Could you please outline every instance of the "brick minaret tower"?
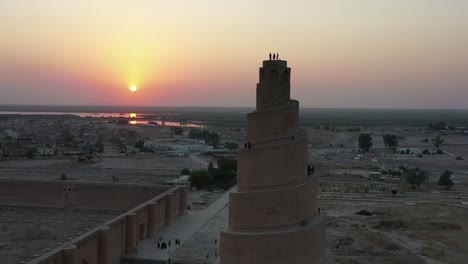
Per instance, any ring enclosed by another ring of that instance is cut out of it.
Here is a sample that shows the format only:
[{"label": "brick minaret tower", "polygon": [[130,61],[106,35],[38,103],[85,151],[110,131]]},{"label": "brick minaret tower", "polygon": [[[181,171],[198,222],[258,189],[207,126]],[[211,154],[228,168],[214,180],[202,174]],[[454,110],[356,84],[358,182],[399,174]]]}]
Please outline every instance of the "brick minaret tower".
[{"label": "brick minaret tower", "polygon": [[229,221],[228,230],[221,232],[220,264],[302,264],[329,263],[325,248],[325,224],[324,213],[317,210],[316,199],[317,179],[308,169],[308,140],[307,133],[299,127],[299,102],[290,98],[290,81],[291,69],[287,67],[287,61],[279,60],[265,60],[261,69],[257,86],[257,103],[255,111],[247,115],[248,124],[246,149],[240,152],[238,160],[238,182],[237,191],[230,193],[229,202]]}]

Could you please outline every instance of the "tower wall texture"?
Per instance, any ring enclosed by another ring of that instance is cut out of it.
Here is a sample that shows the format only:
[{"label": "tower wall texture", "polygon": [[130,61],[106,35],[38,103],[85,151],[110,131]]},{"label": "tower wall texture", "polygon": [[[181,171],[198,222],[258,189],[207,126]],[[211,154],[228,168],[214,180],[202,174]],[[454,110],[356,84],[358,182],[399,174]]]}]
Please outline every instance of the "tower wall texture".
[{"label": "tower wall texture", "polygon": [[290,99],[290,83],[291,69],[287,67],[287,61],[271,60],[263,62],[263,66],[259,71],[260,80],[257,86],[257,105],[255,111],[247,115],[248,124],[246,148],[238,154],[238,190],[229,194],[229,220],[228,229],[221,233],[221,247],[220,256],[221,264],[282,264],[286,263],[303,264],[324,263],[328,262],[325,247],[325,221],[324,214],[318,214],[316,204],[317,178],[308,174],[308,144],[307,133],[299,127],[299,102]]},{"label": "tower wall texture", "polygon": [[260,147],[241,152],[238,159],[238,190],[244,190],[271,187],[283,185],[301,181],[307,173],[307,140],[304,133],[303,137],[293,141],[289,138],[284,141],[280,141],[270,144],[265,147]]}]

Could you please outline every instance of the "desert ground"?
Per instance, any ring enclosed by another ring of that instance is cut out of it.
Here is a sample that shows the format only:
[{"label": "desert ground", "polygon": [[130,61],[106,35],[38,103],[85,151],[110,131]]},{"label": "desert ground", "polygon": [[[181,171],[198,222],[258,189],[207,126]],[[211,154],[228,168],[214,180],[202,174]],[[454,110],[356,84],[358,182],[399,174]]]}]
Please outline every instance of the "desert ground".
[{"label": "desert ground", "polygon": [[466,249],[466,241],[468,241],[468,224],[466,220],[468,216],[468,209],[442,205],[424,204],[400,201],[394,202],[352,201],[319,199],[319,204],[327,212],[327,245],[332,252],[337,263],[448,263],[466,263],[468,256]]},{"label": "desert ground", "polygon": [[110,155],[102,155],[91,162],[81,163],[72,158],[66,158],[27,160],[23,159],[19,160],[5,160],[0,163],[0,178],[31,179],[59,180],[62,173],[67,174],[67,180],[105,182],[112,182],[112,176],[118,177],[119,182],[156,184],[173,179],[180,175],[181,169],[186,168],[193,169],[206,168],[207,162],[212,161],[213,157],[196,155],[180,156],[171,157],[155,154],[127,155],[117,153]]},{"label": "desert ground", "polygon": [[[468,236],[467,216],[468,210],[468,135],[455,131],[434,131],[426,128],[426,119],[413,126],[413,119],[400,123],[389,123],[372,119],[363,121],[364,125],[357,125],[357,121],[341,119],[320,119],[313,112],[306,120],[302,120],[309,135],[309,164],[315,168],[315,174],[319,177],[318,196],[319,205],[327,215],[327,244],[338,263],[466,263],[468,258],[466,247]],[[210,161],[216,162],[216,157],[195,153],[179,156],[169,156],[153,153],[121,153],[110,145],[106,145],[104,153],[97,154],[92,161],[81,162],[69,157],[1,159],[0,164],[0,178],[59,180],[64,173],[67,181],[90,181],[111,183],[117,178],[119,182],[157,184],[177,178],[183,168],[196,169],[205,168]],[[93,212],[4,207],[0,207],[0,263],[17,263],[32,255],[38,255],[102,223],[115,212]],[[245,112],[238,112],[232,122],[218,115],[213,119],[201,119],[208,129],[222,134],[222,140],[237,141],[242,145],[241,139],[245,138]],[[367,178],[371,171],[387,171],[401,166],[416,167],[427,172],[429,180],[414,190],[405,181],[404,176],[399,178],[371,181]],[[208,224],[186,243],[207,250],[213,250],[212,240],[226,224],[227,216],[221,213]],[[222,194],[206,190],[189,191],[188,198],[193,210],[203,210],[217,199]],[[361,133],[370,133],[373,139],[373,145],[369,153],[364,154],[358,151],[358,138]],[[449,190],[437,184],[439,177],[446,169],[453,172],[454,186]],[[387,150],[381,137],[386,134],[398,135],[398,149],[406,152]],[[90,220],[81,222],[68,233],[63,229],[68,219],[78,216]],[[440,134],[444,141],[441,147],[436,148],[431,140]],[[33,224],[31,217],[39,217],[41,225]],[[51,227],[45,222],[60,222]],[[416,152],[407,154],[406,148]],[[334,125],[325,129],[327,122]],[[425,150],[429,154],[418,155]],[[31,221],[15,221],[21,218]],[[392,190],[398,191],[393,198]],[[146,130],[142,135],[152,134]],[[442,154],[435,154],[439,148]],[[345,126],[339,122],[349,122]],[[315,120],[312,124],[308,120]]]},{"label": "desert ground", "polygon": [[[436,149],[431,143],[423,143],[422,139],[435,137],[438,133],[411,128],[387,129],[373,127],[356,132],[337,132],[309,129],[310,142],[310,164],[315,166],[320,182],[318,195],[319,205],[327,215],[327,245],[335,257],[337,263],[466,263],[468,256],[466,249],[468,238],[468,185],[468,161],[455,159],[456,156],[467,157],[468,136],[456,134],[443,135],[445,141],[441,148],[445,154],[419,156],[411,154],[395,154],[385,148],[382,138],[383,134],[394,133],[405,139],[399,141],[400,148]],[[420,168],[428,172],[429,180],[416,189],[412,189],[410,185],[405,182],[404,178],[392,180],[388,178],[384,180],[370,181],[367,177],[370,171],[387,170],[401,165]],[[361,132],[367,132],[372,134],[374,144],[368,156],[357,152],[358,137]],[[453,171],[455,184],[449,191],[437,184],[438,178],[445,169]],[[394,198],[391,192],[394,188],[397,192]]]}]

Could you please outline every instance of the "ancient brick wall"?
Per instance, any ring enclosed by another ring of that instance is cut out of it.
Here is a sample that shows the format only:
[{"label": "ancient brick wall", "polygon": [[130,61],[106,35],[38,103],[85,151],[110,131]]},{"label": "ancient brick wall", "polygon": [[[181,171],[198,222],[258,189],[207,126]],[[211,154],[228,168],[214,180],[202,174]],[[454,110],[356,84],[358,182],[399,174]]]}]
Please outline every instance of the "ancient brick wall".
[{"label": "ancient brick wall", "polygon": [[53,182],[0,180],[0,205],[54,207],[64,207],[106,209],[131,209],[109,221],[30,262],[30,264],[120,264],[120,258],[125,254],[134,252],[139,240],[150,238],[162,227],[171,223],[175,217],[185,213],[187,201],[187,190],[185,186],[149,186],[125,184],[104,184],[52,181]]},{"label": "ancient brick wall", "polygon": [[143,202],[171,188],[167,186],[153,185],[148,186],[133,184],[111,184],[79,182],[59,181],[41,181],[19,180],[0,180],[0,205],[38,207],[70,208],[89,209],[125,210]]}]

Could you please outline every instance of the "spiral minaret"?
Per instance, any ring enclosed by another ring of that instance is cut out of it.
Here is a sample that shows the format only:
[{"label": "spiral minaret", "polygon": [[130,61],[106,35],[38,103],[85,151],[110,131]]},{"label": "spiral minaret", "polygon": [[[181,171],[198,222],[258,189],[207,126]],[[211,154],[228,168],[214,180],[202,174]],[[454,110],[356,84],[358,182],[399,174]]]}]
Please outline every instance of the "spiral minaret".
[{"label": "spiral minaret", "polygon": [[238,155],[238,182],[237,191],[231,192],[229,199],[229,222],[227,231],[221,232],[220,264],[301,264],[328,263],[325,251],[325,223],[324,214],[317,209],[316,200],[317,179],[310,171],[308,164],[307,133],[299,127],[299,102],[290,98],[290,83],[291,69],[287,67],[287,61],[279,60],[265,60],[259,72],[259,82],[257,86],[257,97],[256,110],[248,114],[247,142],[244,149]]}]

